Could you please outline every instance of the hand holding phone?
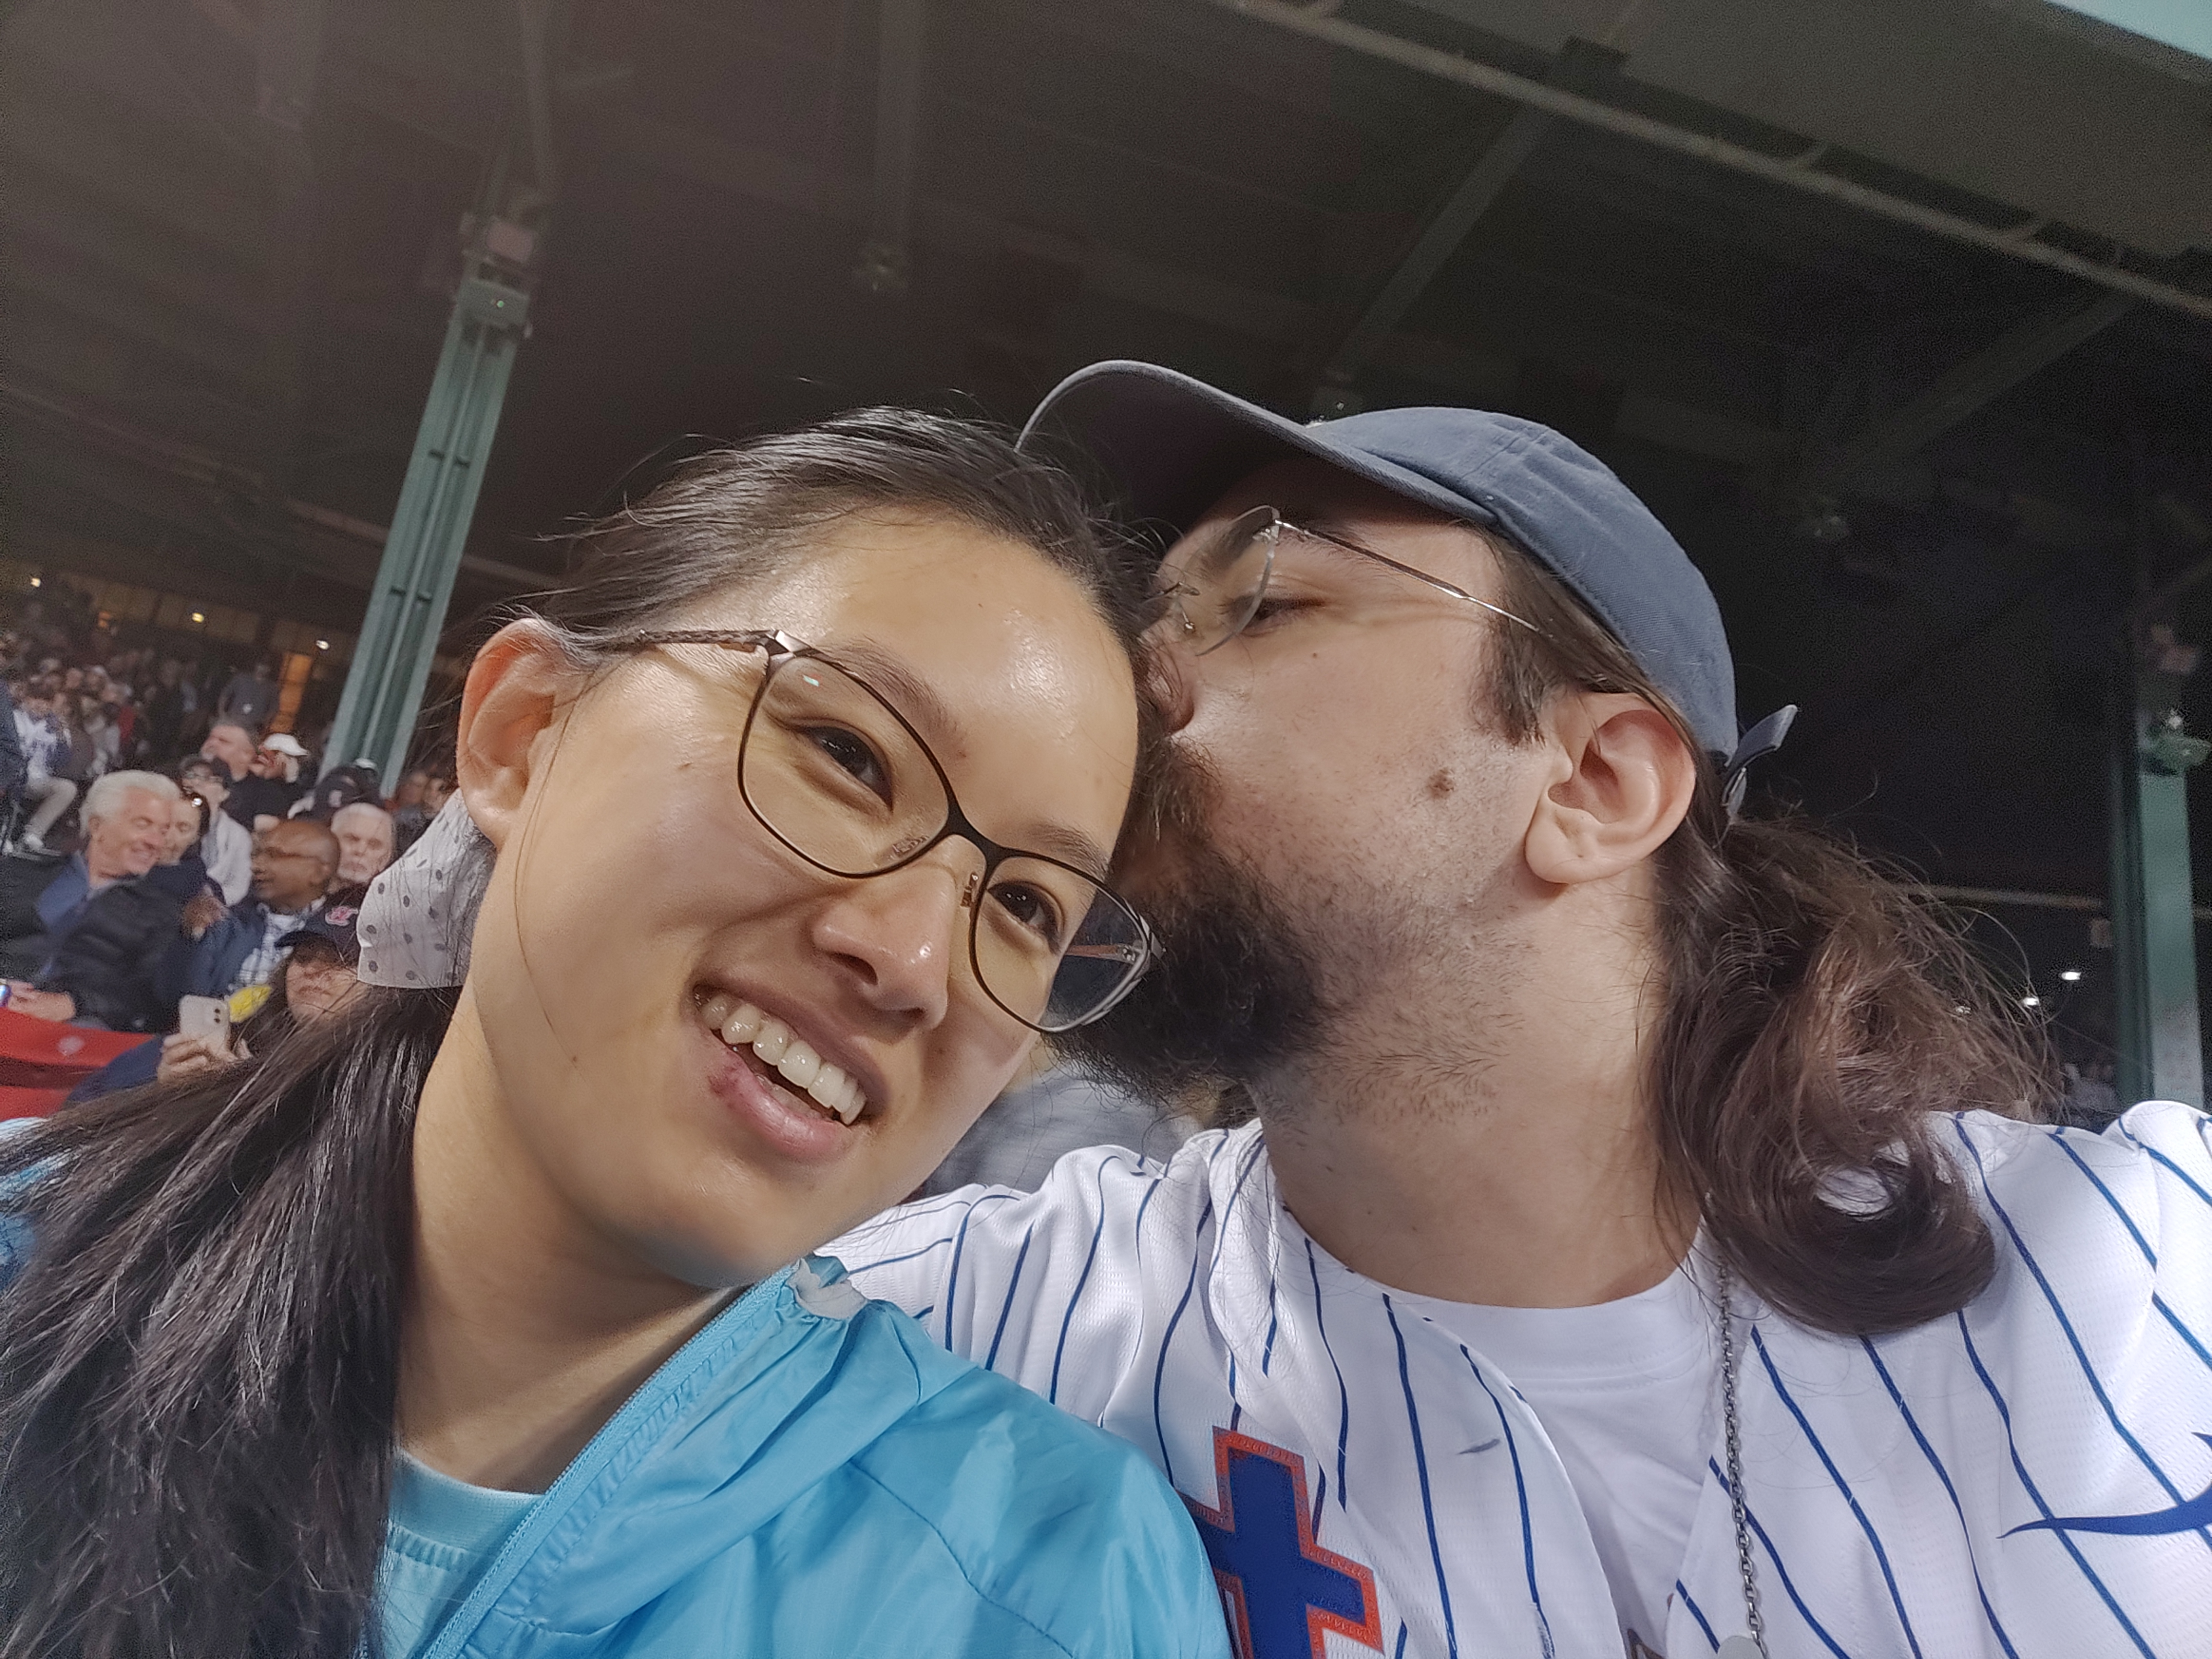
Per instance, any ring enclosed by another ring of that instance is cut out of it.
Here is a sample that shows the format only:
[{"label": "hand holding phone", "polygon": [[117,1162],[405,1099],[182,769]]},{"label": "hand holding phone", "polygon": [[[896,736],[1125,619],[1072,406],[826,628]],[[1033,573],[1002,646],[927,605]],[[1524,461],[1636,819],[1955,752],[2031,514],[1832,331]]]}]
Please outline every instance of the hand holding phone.
[{"label": "hand holding phone", "polygon": [[227,1000],[223,998],[188,995],[179,1000],[178,1035],[209,1038],[228,1044],[231,1031],[230,1010]]}]

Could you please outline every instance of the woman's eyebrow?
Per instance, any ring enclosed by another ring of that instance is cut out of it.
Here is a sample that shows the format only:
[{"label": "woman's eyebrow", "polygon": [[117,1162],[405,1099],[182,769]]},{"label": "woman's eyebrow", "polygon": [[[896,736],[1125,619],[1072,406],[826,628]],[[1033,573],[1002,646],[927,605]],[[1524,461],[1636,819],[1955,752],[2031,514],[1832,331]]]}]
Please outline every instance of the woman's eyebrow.
[{"label": "woman's eyebrow", "polygon": [[1041,823],[1030,830],[1024,839],[1036,845],[1025,845],[1017,849],[1049,857],[1068,865],[1103,885],[1109,868],[1109,854],[1091,836],[1071,827],[1053,823]]},{"label": "woman's eyebrow", "polygon": [[963,746],[966,736],[963,724],[929,684],[891,655],[865,641],[842,641],[829,653],[836,662],[858,672],[878,694],[888,698],[901,714],[927,734],[933,743],[951,748]]},{"label": "woman's eyebrow", "polygon": [[[933,744],[960,748],[965,742],[963,725],[929,684],[884,650],[864,641],[842,641],[830,653],[839,664],[859,672],[878,694],[889,697],[899,712],[925,734]],[[1048,823],[1038,824],[1027,832],[1026,843],[1012,849],[1046,856],[1070,865],[1103,884],[1110,866],[1109,853],[1091,836],[1072,827]]]}]

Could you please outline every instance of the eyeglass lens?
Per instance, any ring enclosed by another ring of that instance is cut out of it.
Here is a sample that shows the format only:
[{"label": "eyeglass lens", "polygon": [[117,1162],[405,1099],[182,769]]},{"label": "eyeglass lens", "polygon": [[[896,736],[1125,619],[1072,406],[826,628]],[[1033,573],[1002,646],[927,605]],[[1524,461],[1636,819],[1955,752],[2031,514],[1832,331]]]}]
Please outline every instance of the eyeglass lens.
[{"label": "eyeglass lens", "polygon": [[[931,844],[950,820],[952,805],[940,774],[921,743],[871,689],[817,657],[787,657],[775,666],[756,703],[740,759],[740,783],[747,803],[763,824],[799,855],[837,875],[864,878],[895,868]],[[1120,897],[1079,872],[1044,859],[1015,854],[1000,859],[975,901],[970,927],[972,966],[984,991],[1013,1016],[1047,1031],[1066,1030],[1095,1018],[1122,996],[1144,965],[1146,951],[1144,925]]]},{"label": "eyeglass lens", "polygon": [[1238,517],[1213,537],[1189,548],[1177,562],[1162,567],[1158,591],[1170,602],[1163,626],[1195,654],[1203,655],[1234,638],[1252,618],[1265,592],[1282,521],[1272,507],[1261,507]]}]

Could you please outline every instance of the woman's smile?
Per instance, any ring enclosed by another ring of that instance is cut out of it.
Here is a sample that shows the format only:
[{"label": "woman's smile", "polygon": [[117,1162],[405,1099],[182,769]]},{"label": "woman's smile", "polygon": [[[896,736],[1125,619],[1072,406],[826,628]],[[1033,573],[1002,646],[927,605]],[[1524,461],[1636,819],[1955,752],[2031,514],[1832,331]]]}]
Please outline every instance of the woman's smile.
[{"label": "woman's smile", "polygon": [[[755,1141],[784,1158],[811,1164],[833,1163],[859,1143],[860,1120],[881,1115],[869,1090],[849,1071],[822,1058],[821,1048],[798,1034],[790,1021],[731,991],[699,989],[690,1004],[689,1022],[706,1046],[708,1086]],[[808,1030],[826,1043],[818,1029],[810,1021]]]}]

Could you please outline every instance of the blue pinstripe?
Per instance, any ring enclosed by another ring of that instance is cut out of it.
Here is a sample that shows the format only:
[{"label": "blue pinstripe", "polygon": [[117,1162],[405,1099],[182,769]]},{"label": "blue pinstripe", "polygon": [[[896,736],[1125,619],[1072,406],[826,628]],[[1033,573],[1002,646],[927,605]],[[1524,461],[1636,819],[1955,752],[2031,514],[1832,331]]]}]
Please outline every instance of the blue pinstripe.
[{"label": "blue pinstripe", "polygon": [[[1990,1191],[1980,1154],[1960,1125],[1954,1125],[1974,1158],[1978,1173],[1982,1176],[1984,1196],[2010,1237],[2017,1255],[2031,1273],[2058,1323],[2081,1371],[2117,1435],[2177,1504],[2185,1501],[2183,1494],[2125,1426],[2094,1371],[2063,1308],[2006,1211]],[[2198,1535],[2212,1548],[2212,1529],[2197,1528]]]},{"label": "blue pinstripe", "polygon": [[[1954,1315],[1968,1359],[1996,1407],[2006,1430],[2008,1453],[2018,1479],[2041,1516],[2046,1520],[2057,1518],[2027,1472],[2013,1436],[2009,1408],[1981,1360],[1962,1310]],[[2090,1585],[2094,1588],[2144,1659],[2157,1659],[2069,1535],[2063,1529],[2053,1532]]]},{"label": "blue pinstripe", "polygon": [[[2209,1207],[2212,1207],[2212,1195],[2168,1158],[2154,1148],[2145,1146],[2141,1148],[2155,1162],[2165,1168]],[[2200,1124],[2200,1135],[2204,1131]]]},{"label": "blue pinstripe", "polygon": [[1413,1449],[1427,1533],[1444,1622],[1449,1655],[1456,1659],[1457,1650],[1455,1626],[1436,1525],[1430,1480],[1414,1395],[1411,1388],[1407,1349],[1390,1297],[1386,1292],[1382,1299],[1395,1340],[1398,1368]]},{"label": "blue pinstripe", "polygon": [[1914,1438],[1942,1483],[1959,1517],[1975,1575],[1977,1590],[1985,1618],[2008,1659],[2017,1659],[2017,1655],[1992,1607],[1982,1583],[1977,1556],[1960,1502],[1950,1477],[1918,1424],[1871,1340],[1862,1338],[1862,1346]]},{"label": "blue pinstripe", "polygon": [[1305,1246],[1315,1295],[1316,1329],[1320,1334],[1334,1373],[1340,1394],[1340,1424],[1337,1452],[1338,1493],[1340,1510],[1346,1507],[1346,1456],[1349,1420],[1348,1391],[1328,1338],[1322,1312],[1322,1297],[1313,1244],[1308,1238]]},{"label": "blue pinstripe", "polygon": [[1458,1349],[1474,1377],[1490,1400],[1498,1416],[1508,1448],[1518,1500],[1526,1577],[1528,1590],[1540,1623],[1548,1632],[1548,1620],[1543,1615],[1541,1596],[1538,1588],[1533,1551],[1533,1529],[1522,1463],[1518,1456],[1517,1443],[1502,1405],[1467,1347],[1461,1344]]},{"label": "blue pinstripe", "polygon": [[[1096,1263],[1106,1218],[1106,1206],[1103,1194],[1103,1175],[1115,1160],[1109,1158],[1102,1159],[1095,1173],[1098,1218],[1082,1270],[1064,1310],[1047,1397],[1056,1405],[1058,1383],[1073,1317]],[[1139,1204],[1132,1239],[1140,1233],[1144,1212],[1165,1175],[1157,1175]],[[1144,1160],[1139,1158],[1134,1172],[1141,1172]]]},{"label": "blue pinstripe", "polygon": [[[1156,1436],[1161,1450],[1161,1468],[1171,1483],[1175,1479],[1171,1459],[1165,1442],[1162,1403],[1164,1369],[1176,1328],[1193,1297],[1200,1263],[1197,1250],[1194,1249],[1185,1290],[1164,1333],[1156,1363],[1153,1391],[1153,1407]],[[1200,1223],[1202,1228],[1212,1212],[1210,1201],[1200,1215]]]},{"label": "blue pinstripe", "polygon": [[1750,1329],[1751,1340],[1774,1389],[1800,1427],[1837,1489],[1841,1492],[1873,1550],[1893,1607],[1915,1659],[1920,1659],[1921,1650],[1905,1609],[1885,1548],[1863,1510],[1807,1419],[1785,1387],[1755,1324]]},{"label": "blue pinstripe", "polygon": [[[2052,1130],[2051,1136],[2108,1203],[2148,1265],[2157,1267],[2157,1256],[2117,1197],[2080,1156],[2063,1132]],[[2153,1292],[2152,1307],[2208,1369],[2212,1370],[2212,1355],[2164,1300],[2161,1294]]]},{"label": "blue pinstripe", "polygon": [[[1851,1659],[1850,1656],[1835,1642],[1807,1607],[1767,1534],[1747,1501],[1745,1510],[1745,1521],[1774,1565],[1778,1577],[1802,1620],[1838,1659]],[[1723,1492],[1734,1496],[1726,1477],[1717,1463],[1709,1458],[1708,1468],[1720,1484]]]},{"label": "blue pinstripe", "polygon": [[1011,1191],[987,1193],[969,1206],[956,1234],[953,1257],[950,1267],[944,1301],[948,1318],[948,1339],[950,1334],[950,1320],[957,1307],[957,1286],[968,1232],[978,1212],[985,1203],[1014,1199],[1023,1195]]},{"label": "blue pinstripe", "polygon": [[1674,1584],[1675,1594],[1680,1596],[1686,1608],[1689,1612],[1712,1649],[1717,1652],[1719,1643],[1711,1626],[1682,1582],[1679,1578]]},{"label": "blue pinstripe", "polygon": [[1035,1231],[1035,1222],[1025,1231],[1009,1280],[1001,1310],[988,1354],[983,1363],[984,1369],[994,1370],[996,1359],[1005,1334]]}]

